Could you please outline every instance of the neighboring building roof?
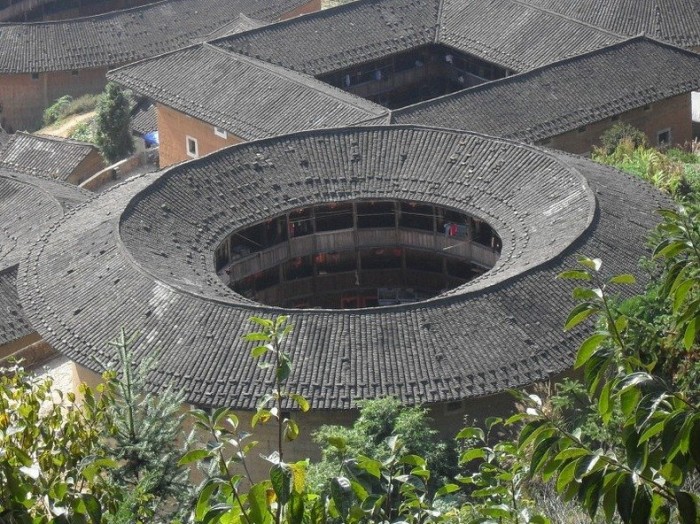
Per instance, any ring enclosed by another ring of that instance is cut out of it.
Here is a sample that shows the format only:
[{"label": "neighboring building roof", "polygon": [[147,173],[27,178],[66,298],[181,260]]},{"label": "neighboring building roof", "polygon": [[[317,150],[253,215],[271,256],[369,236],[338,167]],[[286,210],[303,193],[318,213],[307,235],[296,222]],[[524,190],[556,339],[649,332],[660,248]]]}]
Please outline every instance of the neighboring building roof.
[{"label": "neighboring building roof", "polygon": [[73,185],[16,172],[0,167],[0,269],[17,263],[23,256],[28,246],[34,242],[45,229],[63,215],[64,211],[87,199],[92,194]]},{"label": "neighboring building roof", "polygon": [[220,28],[229,21],[237,20],[242,12],[259,20],[274,21],[284,14],[305,3],[305,0],[165,0],[157,3],[96,16],[63,21],[13,24],[0,24],[0,49],[8,50],[0,54],[0,73],[30,73],[104,67],[108,68],[164,53],[186,46]]},{"label": "neighboring building roof", "polygon": [[24,132],[16,132],[0,151],[0,167],[41,177],[65,181],[90,154],[100,154],[93,144],[58,137],[32,134]]},{"label": "neighboring building roof", "polygon": [[142,135],[157,130],[157,120],[156,107],[152,100],[143,97],[132,111],[131,118],[131,127],[133,131]]},{"label": "neighboring building roof", "polygon": [[644,37],[636,37],[621,43],[504,79],[488,83],[392,112],[392,121],[401,124],[437,125],[463,129],[532,142],[545,139],[630,110],[700,88],[700,55]]},{"label": "neighboring building roof", "polygon": [[302,74],[203,44],[111,71],[108,78],[177,110],[226,130],[245,140],[258,139],[300,130],[347,125],[383,117],[388,124],[389,111],[383,107]]},{"label": "neighboring building roof", "polygon": [[682,47],[700,47],[700,0],[526,0],[520,0],[525,3],[546,9],[628,36],[634,36],[641,33],[658,38]]},{"label": "neighboring building roof", "polygon": [[265,26],[268,22],[253,19],[241,13],[240,15],[233,20],[219,27],[201,39],[201,42],[223,37],[229,36]]},{"label": "neighboring building roof", "polygon": [[[451,401],[495,393],[544,379],[569,367],[583,332],[564,333],[562,327],[571,304],[571,283],[554,278],[562,270],[573,267],[578,253],[602,258],[606,274],[635,272],[638,259],[646,253],[644,238],[657,222],[653,210],[672,203],[642,181],[584,159],[472,133],[414,127],[389,126],[306,132],[238,145],[164,171],[131,179],[95,197],[92,204],[70,214],[41,238],[20,269],[20,294],[30,319],[51,346],[88,368],[99,369],[94,357],[107,361],[112,357],[106,344],[122,325],[143,335],[135,349],[137,358],[157,349],[159,368],[151,375],[153,390],[167,384],[184,391],[188,402],[252,410],[272,379],[272,372],[259,369],[250,357],[250,346],[240,335],[253,330],[249,317],[289,314],[295,327],[287,346],[296,365],[287,387],[304,395],[315,408],[340,409],[354,407],[357,400],[394,394],[406,403]],[[488,221],[504,241],[500,259],[491,271],[447,293],[421,303],[362,310],[288,310],[256,304],[227,288],[214,273],[214,249],[230,232],[292,209],[324,202],[374,198],[421,201],[462,210]]]},{"label": "neighboring building roof", "polygon": [[35,331],[31,326],[25,315],[20,302],[16,286],[16,281],[18,265],[14,265],[0,270],[0,347],[4,345],[27,336]]},{"label": "neighboring building roof", "polygon": [[346,5],[263,27],[259,29],[213,41],[213,45],[316,76],[426,44],[441,43],[517,71],[522,71],[620,41],[621,37],[604,30],[523,4],[516,0],[482,0],[476,1],[454,0],[359,0]]},{"label": "neighboring building roof", "polygon": [[35,242],[44,231],[62,216],[66,210],[89,198],[90,193],[77,187],[60,182],[43,179],[20,173],[13,172],[0,167],[0,346],[21,338],[35,331],[27,319],[19,300],[16,283],[18,268],[17,264],[26,254],[28,247]]},{"label": "neighboring building roof", "polygon": [[562,16],[529,6],[517,0],[480,0],[476,1],[454,0],[444,0],[439,38],[440,42],[515,71],[521,72],[615,43],[622,39],[619,35]]}]

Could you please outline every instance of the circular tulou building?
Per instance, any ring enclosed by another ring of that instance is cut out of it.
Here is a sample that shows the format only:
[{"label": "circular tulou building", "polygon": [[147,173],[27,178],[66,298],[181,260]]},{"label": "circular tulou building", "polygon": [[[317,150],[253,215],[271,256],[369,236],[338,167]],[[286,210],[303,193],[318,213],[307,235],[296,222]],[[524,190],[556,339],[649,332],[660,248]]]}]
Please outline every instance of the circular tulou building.
[{"label": "circular tulou building", "polygon": [[[477,134],[419,127],[395,126],[312,131],[247,143],[163,171],[130,179],[71,212],[43,235],[20,268],[20,292],[27,315],[40,334],[56,349],[90,371],[111,358],[107,343],[121,328],[142,333],[136,355],[159,351],[158,365],[151,375],[154,391],[167,384],[184,390],[188,402],[202,406],[228,406],[246,412],[272,385],[272,372],[257,369],[242,335],[254,329],[249,317],[288,314],[295,328],[287,343],[295,365],[287,387],[306,396],[314,410],[300,421],[305,429],[351,417],[357,400],[392,395],[409,404],[425,404],[449,417],[440,417],[446,431],[460,426],[463,413],[479,416],[496,409],[504,390],[543,380],[568,369],[582,333],[565,333],[561,327],[572,305],[571,284],[554,278],[559,272],[574,267],[577,253],[602,258],[607,273],[635,272],[648,233],[657,221],[654,210],[670,204],[654,189],[619,172],[580,158]],[[489,402],[473,400],[495,394]]]}]

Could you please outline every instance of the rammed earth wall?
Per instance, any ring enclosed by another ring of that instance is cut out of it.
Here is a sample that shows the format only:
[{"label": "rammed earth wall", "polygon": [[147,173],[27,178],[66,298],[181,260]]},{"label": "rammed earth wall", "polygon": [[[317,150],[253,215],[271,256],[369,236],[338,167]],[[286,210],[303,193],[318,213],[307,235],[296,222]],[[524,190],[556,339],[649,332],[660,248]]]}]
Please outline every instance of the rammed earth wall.
[{"label": "rammed earth wall", "polygon": [[163,168],[193,158],[187,154],[187,137],[191,137],[197,141],[198,156],[203,156],[227,146],[243,142],[245,140],[227,132],[227,137],[223,138],[215,134],[213,125],[207,123],[165,106],[157,104],[157,117],[159,133],[160,151],[160,167]]},{"label": "rammed earth wall", "polygon": [[578,130],[573,130],[541,143],[550,147],[577,154],[584,154],[590,152],[592,146],[599,145],[599,139],[602,133],[616,123],[628,123],[646,133],[650,145],[658,146],[658,133],[666,130],[670,130],[671,145],[682,144],[691,141],[693,136],[691,116],[691,97],[689,92],[651,104],[647,108],[641,107],[620,114],[615,120],[608,118],[586,126]]},{"label": "rammed earth wall", "polygon": [[44,109],[50,105],[57,99],[65,94],[76,98],[85,94],[93,94],[100,93],[106,84],[106,76],[107,68],[81,69],[74,74],[70,71],[63,71],[43,73],[38,73],[34,79],[32,74],[16,74],[0,75],[0,123],[9,132],[20,130],[27,130],[32,131],[41,127]]}]

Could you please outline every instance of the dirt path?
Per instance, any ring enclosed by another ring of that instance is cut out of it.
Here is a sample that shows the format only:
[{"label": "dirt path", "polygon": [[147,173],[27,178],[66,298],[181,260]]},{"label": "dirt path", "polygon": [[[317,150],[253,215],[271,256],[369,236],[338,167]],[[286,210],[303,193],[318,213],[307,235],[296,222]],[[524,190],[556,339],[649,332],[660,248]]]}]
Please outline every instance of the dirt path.
[{"label": "dirt path", "polygon": [[56,124],[42,128],[35,133],[39,134],[43,134],[67,138],[76,127],[79,124],[94,118],[96,111],[72,116],[67,118]]}]

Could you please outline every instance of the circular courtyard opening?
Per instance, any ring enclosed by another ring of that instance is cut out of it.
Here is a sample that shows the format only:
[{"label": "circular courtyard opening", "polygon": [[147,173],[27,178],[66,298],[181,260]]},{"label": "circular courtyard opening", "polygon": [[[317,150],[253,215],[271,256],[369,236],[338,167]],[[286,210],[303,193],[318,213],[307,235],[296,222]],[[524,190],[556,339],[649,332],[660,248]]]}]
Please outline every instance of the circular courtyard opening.
[{"label": "circular courtyard opening", "polygon": [[281,307],[339,309],[388,306],[425,300],[470,281],[492,268],[499,257],[502,245],[501,238],[488,223],[472,215],[450,208],[422,202],[398,200],[357,200],[323,203],[294,209],[230,233],[215,249],[216,270],[222,281],[238,294],[261,303]]}]

